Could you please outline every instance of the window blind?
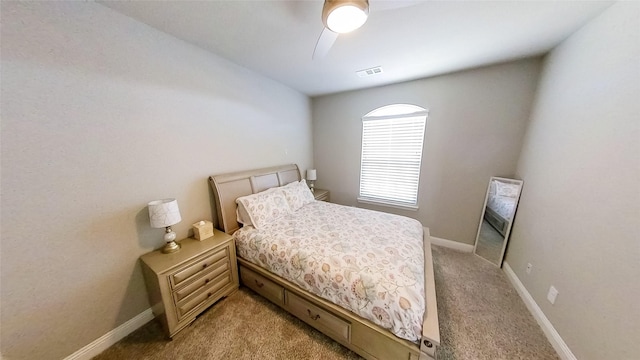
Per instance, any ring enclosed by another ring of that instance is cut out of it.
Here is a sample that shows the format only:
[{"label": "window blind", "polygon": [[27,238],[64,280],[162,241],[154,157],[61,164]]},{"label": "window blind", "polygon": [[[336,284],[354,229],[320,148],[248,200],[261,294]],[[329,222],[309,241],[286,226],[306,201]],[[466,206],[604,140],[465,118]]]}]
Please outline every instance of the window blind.
[{"label": "window blind", "polygon": [[363,124],[361,166],[360,191],[359,199],[399,205],[417,205],[417,200],[422,152],[427,114],[414,114],[409,115],[370,117],[363,117]]}]

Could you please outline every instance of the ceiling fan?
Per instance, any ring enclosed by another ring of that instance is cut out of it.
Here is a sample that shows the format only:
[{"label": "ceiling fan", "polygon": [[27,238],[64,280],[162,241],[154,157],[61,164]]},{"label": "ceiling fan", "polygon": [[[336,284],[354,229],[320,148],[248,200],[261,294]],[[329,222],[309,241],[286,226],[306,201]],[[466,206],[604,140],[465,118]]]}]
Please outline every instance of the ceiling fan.
[{"label": "ceiling fan", "polygon": [[[369,0],[325,0],[322,12],[322,17],[324,28],[316,44],[313,54],[312,59],[317,59],[325,57],[341,33],[347,33],[360,28],[367,20],[369,13]],[[376,2],[376,10],[386,10],[409,6],[421,2],[416,0],[392,1],[384,1],[380,0]]]}]

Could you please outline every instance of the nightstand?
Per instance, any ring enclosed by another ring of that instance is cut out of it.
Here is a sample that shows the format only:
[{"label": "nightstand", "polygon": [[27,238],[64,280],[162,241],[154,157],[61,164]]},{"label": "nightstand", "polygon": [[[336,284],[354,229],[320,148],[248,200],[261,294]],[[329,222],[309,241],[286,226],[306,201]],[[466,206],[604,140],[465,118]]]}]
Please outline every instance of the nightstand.
[{"label": "nightstand", "polygon": [[190,238],[179,241],[182,247],[180,251],[169,254],[163,254],[159,249],[141,256],[141,262],[150,301],[154,315],[160,319],[168,336],[173,337],[195,320],[196,316],[220,299],[228,295],[238,288],[239,284],[234,240],[232,236],[214,229],[214,236],[202,241]]},{"label": "nightstand", "polygon": [[320,189],[316,188],[314,191],[314,196],[316,200],[320,201],[324,201],[329,202],[329,191],[327,190]]}]

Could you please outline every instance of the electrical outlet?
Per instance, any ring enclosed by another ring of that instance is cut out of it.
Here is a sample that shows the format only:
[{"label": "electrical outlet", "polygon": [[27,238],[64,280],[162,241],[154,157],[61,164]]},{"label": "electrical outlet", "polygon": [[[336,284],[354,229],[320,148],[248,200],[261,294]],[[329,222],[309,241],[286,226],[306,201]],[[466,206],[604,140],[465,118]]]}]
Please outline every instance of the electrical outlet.
[{"label": "electrical outlet", "polygon": [[547,297],[548,301],[552,304],[554,304],[558,295],[558,293],[557,289],[553,286],[551,286],[547,295]]},{"label": "electrical outlet", "polygon": [[532,268],[532,264],[530,263],[528,263],[526,268],[526,272],[527,274],[531,274]]}]

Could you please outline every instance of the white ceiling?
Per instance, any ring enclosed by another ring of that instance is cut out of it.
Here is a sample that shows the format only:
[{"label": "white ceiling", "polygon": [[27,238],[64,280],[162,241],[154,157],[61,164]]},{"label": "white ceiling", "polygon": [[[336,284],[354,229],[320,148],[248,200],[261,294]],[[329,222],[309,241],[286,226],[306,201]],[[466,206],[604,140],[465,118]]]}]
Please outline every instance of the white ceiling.
[{"label": "white ceiling", "polygon": [[[101,4],[289,86],[309,96],[313,96],[375,86],[437,75],[470,68],[543,54],[547,52],[588,21],[599,14],[614,2],[574,1],[404,1],[370,0],[370,17],[363,27],[349,34],[340,35],[327,57],[317,60],[311,58],[317,39],[323,28],[321,13],[323,0],[299,1],[100,1]],[[358,77],[355,71],[381,65],[383,74],[365,78]]]}]

